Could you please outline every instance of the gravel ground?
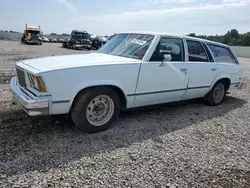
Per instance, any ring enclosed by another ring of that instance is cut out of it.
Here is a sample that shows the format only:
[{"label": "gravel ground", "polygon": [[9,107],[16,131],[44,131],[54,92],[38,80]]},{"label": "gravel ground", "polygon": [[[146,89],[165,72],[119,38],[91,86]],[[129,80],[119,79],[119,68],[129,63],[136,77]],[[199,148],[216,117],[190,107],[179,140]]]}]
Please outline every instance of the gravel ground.
[{"label": "gravel ground", "polygon": [[38,45],[28,45],[15,41],[8,41],[0,40],[0,70],[13,70],[15,67],[15,62],[20,60],[25,59],[55,55],[65,55],[70,54],[85,53],[89,51],[77,50],[65,49],[61,47],[63,45],[59,43],[43,43],[42,46]]},{"label": "gravel ground", "polygon": [[[249,127],[250,117],[250,89],[247,84],[243,90],[234,91],[226,98],[225,103],[217,107],[206,106],[199,100],[175,103],[126,111],[122,112],[120,118],[113,128],[105,132],[89,135],[77,130],[67,116],[58,116],[37,118],[29,117],[17,106],[11,104],[11,97],[8,91],[8,84],[4,84],[6,80],[0,86],[0,187],[110,187],[223,187],[227,188],[234,187],[250,187],[250,131]],[[0,65],[2,69],[13,70],[14,62],[21,59],[56,54],[84,53],[81,51],[77,51],[62,49],[59,44],[45,44],[41,46],[28,46],[15,42],[0,41]],[[250,80],[250,59],[239,58],[244,70],[244,79],[248,84]]]}]

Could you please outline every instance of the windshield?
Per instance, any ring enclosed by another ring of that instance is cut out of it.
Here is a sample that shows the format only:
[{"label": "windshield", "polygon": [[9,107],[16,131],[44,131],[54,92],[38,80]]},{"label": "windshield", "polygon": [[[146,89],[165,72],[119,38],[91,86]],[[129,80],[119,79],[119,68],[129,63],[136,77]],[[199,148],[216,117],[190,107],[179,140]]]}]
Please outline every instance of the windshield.
[{"label": "windshield", "polygon": [[89,39],[90,37],[91,36],[87,33],[75,33],[75,38],[80,39]]},{"label": "windshield", "polygon": [[97,51],[97,53],[101,53],[119,56],[130,58],[138,59],[142,59],[147,51],[154,37],[153,35],[141,34],[117,34],[110,40],[101,48]]},{"label": "windshield", "polygon": [[40,34],[40,31],[28,30],[26,30],[27,33],[36,34]]}]

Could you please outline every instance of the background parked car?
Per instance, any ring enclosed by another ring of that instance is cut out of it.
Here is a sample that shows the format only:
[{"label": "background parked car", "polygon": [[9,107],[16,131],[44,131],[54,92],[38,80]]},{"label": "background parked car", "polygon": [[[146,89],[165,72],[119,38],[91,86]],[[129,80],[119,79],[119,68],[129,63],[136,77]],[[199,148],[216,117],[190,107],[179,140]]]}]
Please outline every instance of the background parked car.
[{"label": "background parked car", "polygon": [[103,46],[107,41],[107,38],[103,36],[98,36],[93,39],[92,40],[92,48],[95,48],[96,50]]},{"label": "background parked car", "polygon": [[59,39],[58,40],[59,43],[63,43],[64,41],[65,40],[61,38]]},{"label": "background parked car", "polygon": [[58,41],[54,38],[48,40],[53,43],[57,42]]},{"label": "background parked car", "polygon": [[116,34],[116,33],[108,37],[108,40],[112,39]]},{"label": "background parked car", "polygon": [[45,37],[42,37],[42,41],[45,42],[49,42],[49,39]]}]

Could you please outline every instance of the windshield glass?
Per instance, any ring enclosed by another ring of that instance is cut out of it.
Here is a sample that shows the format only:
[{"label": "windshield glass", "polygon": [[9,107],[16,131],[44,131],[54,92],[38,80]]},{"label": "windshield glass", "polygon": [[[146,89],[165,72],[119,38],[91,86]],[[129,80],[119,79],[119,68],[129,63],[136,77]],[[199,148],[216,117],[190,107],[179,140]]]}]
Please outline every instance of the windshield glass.
[{"label": "windshield glass", "polygon": [[90,37],[91,36],[87,33],[75,33],[75,38],[80,39],[89,39]]},{"label": "windshield glass", "polygon": [[27,30],[27,33],[36,34],[40,34],[40,32],[38,31],[31,30]]},{"label": "windshield glass", "polygon": [[117,34],[110,40],[101,48],[97,51],[97,53],[101,53],[119,56],[130,58],[138,59],[142,59],[147,51],[154,37],[153,35],[141,34]]}]

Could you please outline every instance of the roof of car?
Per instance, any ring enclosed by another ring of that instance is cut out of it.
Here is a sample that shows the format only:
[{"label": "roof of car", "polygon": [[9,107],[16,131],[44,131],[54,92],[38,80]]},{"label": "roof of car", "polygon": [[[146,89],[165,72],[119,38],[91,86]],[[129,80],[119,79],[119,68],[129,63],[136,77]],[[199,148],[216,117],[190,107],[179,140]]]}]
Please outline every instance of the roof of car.
[{"label": "roof of car", "polygon": [[39,29],[39,27],[28,25],[27,24],[27,28]]},{"label": "roof of car", "polygon": [[164,36],[168,36],[173,37],[186,39],[199,41],[203,41],[203,42],[212,44],[221,46],[228,47],[228,45],[221,43],[208,40],[194,37],[187,36],[183,35],[184,36],[169,34],[171,33],[156,32],[152,32],[138,31],[135,31],[131,32],[125,32],[115,33],[118,34],[130,34],[128,33],[143,34],[153,35]]},{"label": "roof of car", "polygon": [[72,32],[83,33],[89,33],[87,31],[77,30],[72,30]]}]

